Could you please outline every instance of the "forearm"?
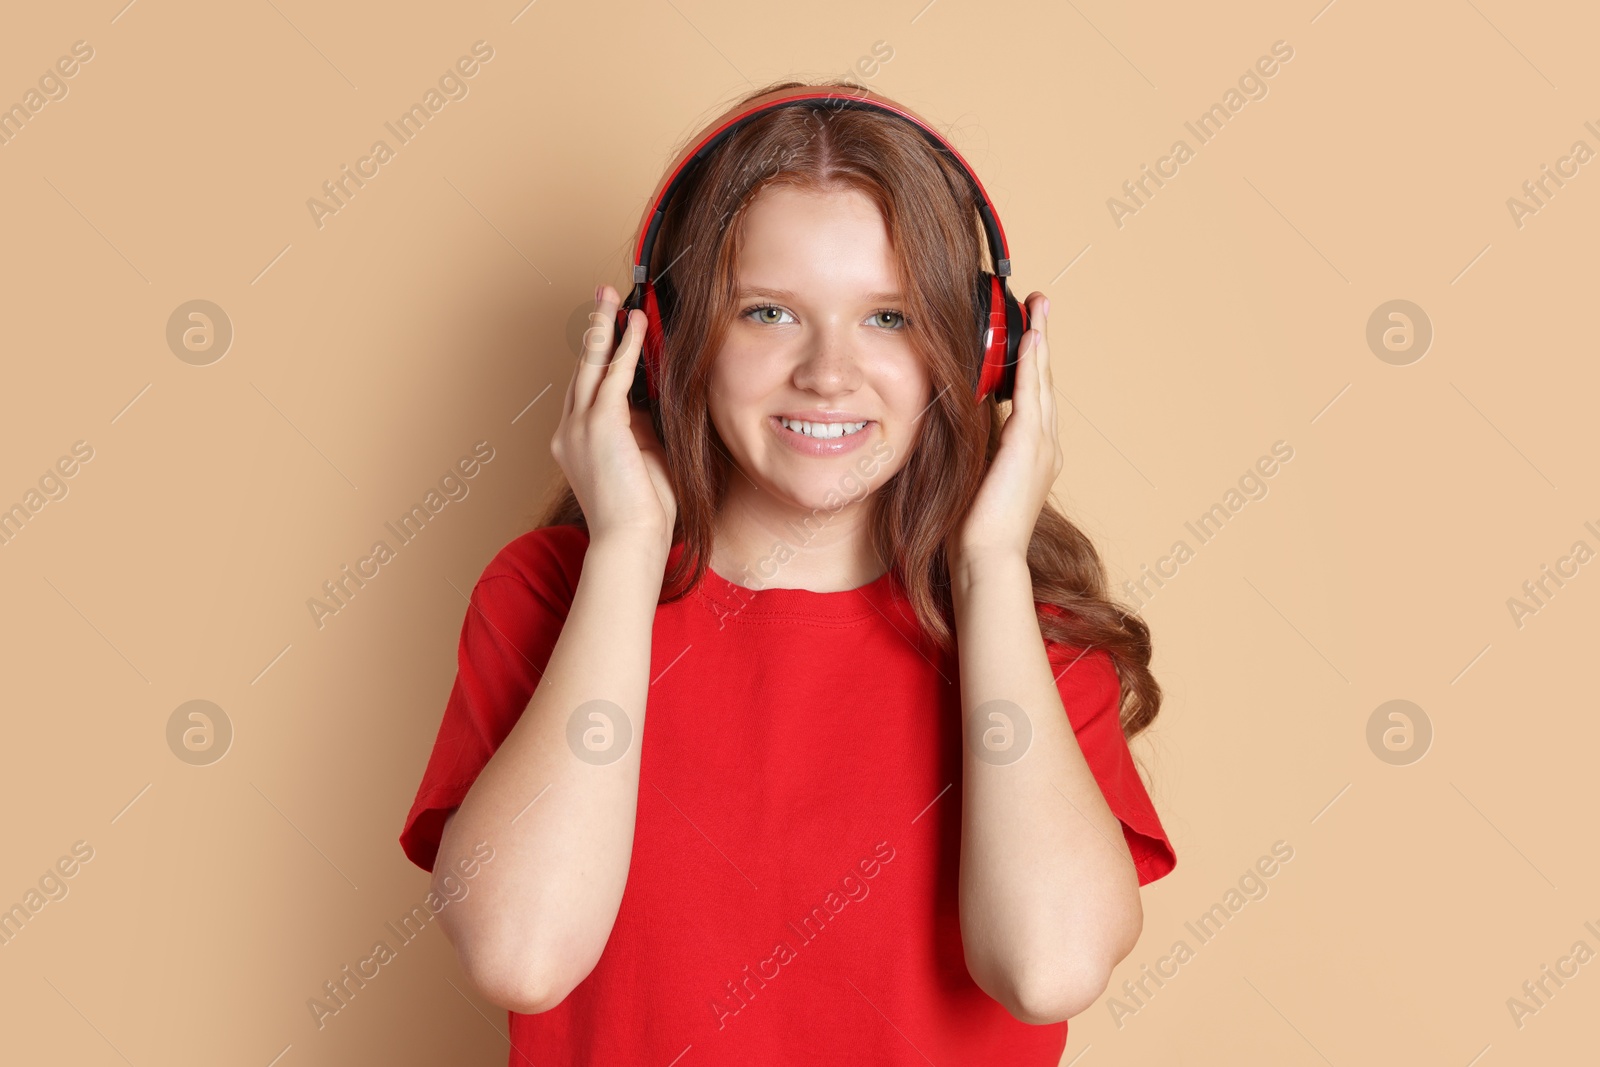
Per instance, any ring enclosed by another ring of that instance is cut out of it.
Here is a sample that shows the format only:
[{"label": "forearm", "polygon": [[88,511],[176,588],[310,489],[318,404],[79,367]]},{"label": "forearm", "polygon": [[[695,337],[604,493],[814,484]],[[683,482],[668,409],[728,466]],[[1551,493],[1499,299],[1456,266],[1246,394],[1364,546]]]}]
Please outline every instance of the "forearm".
[{"label": "forearm", "polygon": [[[1142,924],[1137,878],[1123,834],[1084,758],[1063,706],[1037,622],[1028,567],[1024,558],[1004,553],[962,560],[952,573],[965,742],[959,904],[963,945],[969,971],[976,982],[1025,1022],[1055,1021],[1083,1010],[1103,989],[1112,967],[1132,949]],[[1025,718],[1032,735],[1023,754],[981,747],[984,729],[1003,729],[1003,721],[973,716],[983,703],[1004,700],[1021,710],[998,707],[1011,718]]]},{"label": "forearm", "polygon": [[[534,1011],[551,1008],[591,971],[608,938],[618,910],[631,857],[650,663],[651,633],[666,560],[659,551],[634,542],[596,543],[589,546],[569,613],[529,705],[446,824],[435,867],[436,880],[479,841],[487,841],[496,851],[470,893],[440,916],[465,968],[487,996],[511,1010]],[[580,759],[568,743],[568,721],[577,707],[600,699],[621,708],[630,735],[625,753],[613,762]]]}]

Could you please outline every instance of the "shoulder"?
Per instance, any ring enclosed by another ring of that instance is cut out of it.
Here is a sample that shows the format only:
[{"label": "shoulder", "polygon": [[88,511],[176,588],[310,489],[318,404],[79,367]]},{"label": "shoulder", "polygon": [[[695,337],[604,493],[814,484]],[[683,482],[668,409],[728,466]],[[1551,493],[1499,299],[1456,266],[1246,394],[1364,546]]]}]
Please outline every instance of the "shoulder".
[{"label": "shoulder", "polygon": [[572,525],[556,525],[537,528],[523,533],[503,546],[484,569],[479,581],[487,581],[494,578],[514,578],[531,585],[547,585],[552,579],[569,578],[575,585],[588,545],[588,534],[583,528]]},{"label": "shoulder", "polygon": [[1046,646],[1058,689],[1063,693],[1073,693],[1083,697],[1120,703],[1121,681],[1111,656],[1105,649],[1097,648],[1086,649],[1046,641]]},{"label": "shoulder", "polygon": [[573,525],[558,525],[538,528],[525,532],[504,545],[483,570],[473,594],[474,602],[493,601],[512,608],[531,599],[563,617],[573,601],[589,540],[586,529]]},{"label": "shoulder", "polygon": [[[1120,690],[1120,680],[1111,656],[1105,649],[1058,641],[1045,636],[1045,648],[1054,667],[1058,685],[1064,684],[1069,674],[1073,676],[1073,682],[1079,686],[1109,687],[1114,693]],[[1059,619],[1069,616],[1070,612],[1054,603],[1035,601],[1036,611],[1041,615]]]},{"label": "shoulder", "polygon": [[[1110,653],[1103,648],[1053,640],[1046,635],[1044,642],[1053,677],[1074,727],[1080,730],[1104,720],[1120,722],[1121,679]],[[1037,609],[1042,615],[1058,617],[1068,613],[1055,604],[1036,602]]]}]

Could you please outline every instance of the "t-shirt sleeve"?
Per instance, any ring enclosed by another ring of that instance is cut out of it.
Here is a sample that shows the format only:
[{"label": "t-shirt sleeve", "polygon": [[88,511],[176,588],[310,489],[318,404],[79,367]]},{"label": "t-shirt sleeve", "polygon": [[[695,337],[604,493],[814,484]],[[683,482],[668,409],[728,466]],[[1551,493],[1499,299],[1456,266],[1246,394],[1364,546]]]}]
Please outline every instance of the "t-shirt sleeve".
[{"label": "t-shirt sleeve", "polygon": [[1167,875],[1176,866],[1176,855],[1137,769],[1120,724],[1120,680],[1108,653],[1098,648],[1087,653],[1047,641],[1047,649],[1062,702],[1081,749],[1112,813],[1119,819],[1141,886]]},{"label": "t-shirt sleeve", "polygon": [[502,550],[476,584],[469,599],[458,646],[458,670],[423,777],[399,839],[407,858],[425,870],[432,871],[447,815],[461,803],[477,776],[520,718],[547,664],[572,600],[572,586],[555,555],[536,531]]}]

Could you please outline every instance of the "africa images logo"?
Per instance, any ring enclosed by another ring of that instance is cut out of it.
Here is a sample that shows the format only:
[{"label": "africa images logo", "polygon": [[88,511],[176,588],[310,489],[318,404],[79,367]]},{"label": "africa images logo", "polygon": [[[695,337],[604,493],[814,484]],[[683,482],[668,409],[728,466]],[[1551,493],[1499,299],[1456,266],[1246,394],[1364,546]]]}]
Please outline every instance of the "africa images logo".
[{"label": "africa images logo", "polygon": [[896,856],[895,850],[886,839],[874,845],[872,855],[863,858],[840,879],[839,889],[830,889],[820,903],[800,918],[798,926],[793,920],[786,922],[787,930],[794,935],[792,941],[787,935],[776,941],[770,954],[758,962],[753,973],[750,964],[743,965],[739,981],[725,980],[722,991],[710,998],[708,1002],[719,1031],[725,1028],[729,1020],[751,1005],[758,992],[780,976],[783,969],[799,958],[799,950],[814,942],[840,915],[850,903],[864,901],[870,893],[869,881],[877,877]]},{"label": "africa images logo", "polygon": [[471,855],[457,860],[455,871],[443,874],[437,880],[438,889],[431,889],[421,903],[415,904],[395,922],[385,922],[384,929],[395,938],[393,947],[386,938],[375,941],[370,954],[353,965],[346,964],[335,977],[324,982],[321,994],[306,998],[306,1006],[319,1031],[326,1026],[327,1020],[347,1008],[358,992],[382,973],[382,969],[398,957],[398,950],[413,942],[449,904],[464,899],[471,892],[468,882],[480,873],[483,865],[493,860],[496,851],[485,840],[473,846]]},{"label": "africa images logo", "polygon": [[393,122],[385,122],[384,126],[395,139],[394,147],[382,138],[373,141],[367,154],[357,158],[353,171],[349,164],[341,164],[339,176],[323,183],[322,190],[325,200],[314,196],[307,199],[306,204],[311,219],[318,230],[324,229],[326,218],[339,214],[367,183],[379,175],[383,166],[395,158],[399,148],[409,144],[449,102],[464,100],[471,90],[467,80],[475,77],[495,55],[494,48],[481,38],[473,44],[470,56],[463,55],[437,79],[437,88],[428,87],[420,102],[415,102]]},{"label": "africa images logo", "polygon": [[436,489],[430,487],[420,500],[396,520],[384,522],[384,527],[394,538],[396,545],[392,547],[387,540],[379,539],[372,544],[369,554],[358,559],[353,568],[346,562],[333,579],[325,580],[322,585],[323,597],[307,597],[306,607],[318,631],[324,628],[326,618],[337,615],[351,603],[358,592],[381,573],[381,568],[398,557],[398,548],[411,544],[448,504],[465,500],[470,492],[469,482],[497,455],[488,440],[479,440],[470,454],[461,456],[438,480]]}]

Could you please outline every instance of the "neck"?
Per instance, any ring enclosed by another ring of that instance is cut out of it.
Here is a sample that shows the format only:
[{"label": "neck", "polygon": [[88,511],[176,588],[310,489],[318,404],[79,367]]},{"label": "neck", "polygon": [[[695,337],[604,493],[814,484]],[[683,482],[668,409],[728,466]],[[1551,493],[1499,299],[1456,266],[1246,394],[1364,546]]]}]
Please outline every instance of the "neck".
[{"label": "neck", "polygon": [[826,592],[850,590],[867,584],[884,574],[888,567],[878,556],[871,539],[873,496],[846,503],[837,510],[802,507],[778,500],[746,483],[731,486],[715,524],[714,541],[709,560],[712,570],[734,584],[753,589],[787,588]]}]

